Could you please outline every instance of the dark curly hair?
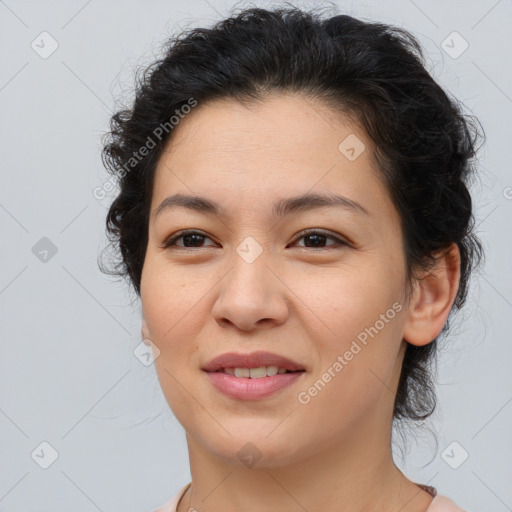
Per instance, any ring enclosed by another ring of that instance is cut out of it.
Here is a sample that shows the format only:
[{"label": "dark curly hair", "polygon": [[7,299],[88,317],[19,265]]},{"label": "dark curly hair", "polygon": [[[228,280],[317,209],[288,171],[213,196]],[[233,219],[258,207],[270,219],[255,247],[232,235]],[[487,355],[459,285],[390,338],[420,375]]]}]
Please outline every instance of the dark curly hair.
[{"label": "dark curly hair", "polygon": [[[477,118],[464,114],[459,101],[450,98],[425,69],[425,61],[419,41],[406,30],[380,23],[364,22],[347,15],[324,16],[314,11],[305,12],[292,6],[272,10],[249,8],[218,22],[211,28],[196,28],[185,31],[166,42],[165,56],[149,65],[136,80],[136,93],[132,108],[120,110],[112,116],[102,153],[103,164],[118,181],[121,190],[109,208],[106,222],[108,239],[122,255],[111,270],[100,267],[103,272],[126,278],[140,298],[140,284],[148,238],[148,226],[155,168],[172,131],[160,129],[173,117],[181,117],[193,100],[199,103],[221,98],[232,98],[242,102],[261,100],[273,92],[297,92],[308,98],[321,100],[334,111],[350,116],[365,129],[372,143],[374,156],[385,184],[401,218],[409,291],[416,270],[429,270],[439,252],[456,243],[461,255],[460,284],[452,310],[461,308],[466,300],[469,276],[483,257],[482,246],[475,235],[469,181],[475,170],[476,144],[481,135]],[[436,354],[438,337],[425,346],[407,345],[394,407],[394,419],[424,420],[432,414],[436,405],[435,389],[430,366]],[[134,159],[151,138],[153,146],[143,158]],[[440,334],[448,330],[448,320]]]}]

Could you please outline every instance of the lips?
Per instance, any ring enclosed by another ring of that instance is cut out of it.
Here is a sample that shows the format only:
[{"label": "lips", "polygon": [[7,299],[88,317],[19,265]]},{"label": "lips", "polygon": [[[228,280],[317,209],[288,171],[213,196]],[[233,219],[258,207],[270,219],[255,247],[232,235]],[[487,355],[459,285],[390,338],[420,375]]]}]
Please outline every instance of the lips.
[{"label": "lips", "polygon": [[254,368],[274,366],[288,370],[292,372],[301,371],[305,371],[305,368],[300,364],[284,356],[268,352],[260,351],[247,354],[236,353],[232,352],[219,355],[203,366],[203,370],[207,372],[214,372],[228,368]]}]

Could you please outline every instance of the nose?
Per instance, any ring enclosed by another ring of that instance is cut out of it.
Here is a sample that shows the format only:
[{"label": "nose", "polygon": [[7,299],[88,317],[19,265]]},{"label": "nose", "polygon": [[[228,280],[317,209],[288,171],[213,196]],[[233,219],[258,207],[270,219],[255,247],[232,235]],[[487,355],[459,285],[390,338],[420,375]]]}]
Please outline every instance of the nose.
[{"label": "nose", "polygon": [[249,264],[236,254],[232,268],[219,283],[220,289],[212,310],[213,316],[221,327],[233,326],[242,331],[252,331],[257,329],[274,327],[285,322],[289,314],[289,307],[287,299],[287,288],[282,279],[277,278],[278,273],[267,266],[267,262],[261,256]]}]

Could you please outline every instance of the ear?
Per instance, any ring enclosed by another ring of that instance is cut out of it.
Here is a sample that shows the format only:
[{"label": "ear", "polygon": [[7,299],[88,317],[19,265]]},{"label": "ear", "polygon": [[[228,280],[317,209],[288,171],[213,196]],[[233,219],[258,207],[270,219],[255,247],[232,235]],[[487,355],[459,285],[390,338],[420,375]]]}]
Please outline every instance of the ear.
[{"label": "ear", "polygon": [[436,254],[437,263],[431,270],[425,271],[415,280],[413,293],[409,304],[407,321],[404,327],[403,338],[411,344],[419,346],[428,344],[438,336],[446,322],[458,290],[460,278],[460,253],[457,245],[453,243],[449,248]]},{"label": "ear", "polygon": [[141,335],[143,340],[150,340],[150,336],[148,327],[144,317],[143,315],[142,320],[141,331]]}]

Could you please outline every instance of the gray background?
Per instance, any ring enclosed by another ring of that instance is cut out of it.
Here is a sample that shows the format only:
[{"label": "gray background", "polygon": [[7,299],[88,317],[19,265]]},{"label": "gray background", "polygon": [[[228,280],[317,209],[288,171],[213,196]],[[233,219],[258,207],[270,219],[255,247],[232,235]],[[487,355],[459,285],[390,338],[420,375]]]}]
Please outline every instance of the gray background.
[{"label": "gray background", "polygon": [[[104,220],[110,198],[99,202],[92,193],[108,179],[100,160],[101,137],[113,108],[131,99],[134,68],[158,57],[164,37],[188,27],[207,25],[228,14],[232,3],[213,0],[163,1],[8,1],[0,3],[0,108],[1,170],[0,209],[0,328],[2,347],[0,362],[0,511],[149,511],[169,498],[190,479],[184,431],[167,407],[152,365],[146,366],[132,353],[140,343],[140,306],[126,286],[102,274],[97,268],[97,256],[105,245]],[[512,511],[512,394],[511,377],[512,345],[509,332],[512,307],[511,239],[512,177],[510,170],[512,1],[401,1],[337,2],[340,12],[403,26],[419,37],[427,52],[428,68],[437,80],[482,121],[488,140],[480,154],[482,174],[473,191],[478,227],[487,255],[485,266],[473,282],[468,303],[441,355],[438,378],[439,410],[428,426],[439,437],[438,447],[427,428],[408,438],[407,465],[397,451],[397,463],[412,480],[433,485],[469,511]],[[46,470],[39,465],[51,462],[51,450],[40,443],[49,442],[59,456]],[[50,56],[52,40],[39,34],[46,30],[59,46]],[[460,54],[465,40],[470,46]]]}]

